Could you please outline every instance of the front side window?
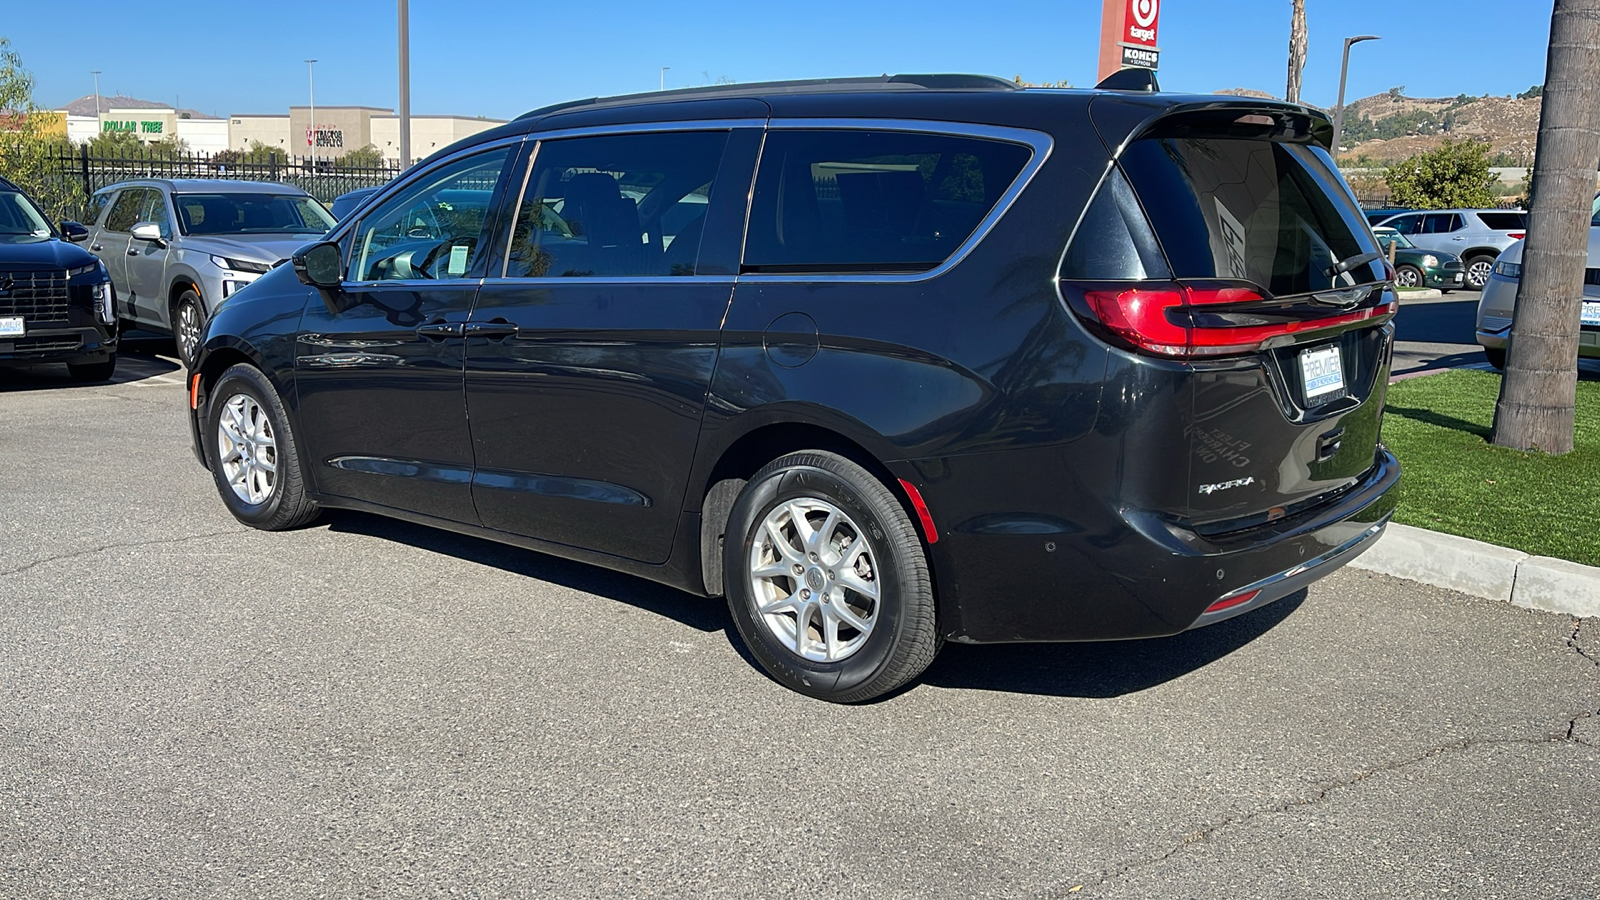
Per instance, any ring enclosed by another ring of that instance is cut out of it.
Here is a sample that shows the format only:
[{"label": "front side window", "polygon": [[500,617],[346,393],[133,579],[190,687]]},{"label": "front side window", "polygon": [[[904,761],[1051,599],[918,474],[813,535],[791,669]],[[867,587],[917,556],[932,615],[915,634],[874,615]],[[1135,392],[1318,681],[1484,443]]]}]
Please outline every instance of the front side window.
[{"label": "front side window", "polygon": [[1033,151],[1023,144],[945,134],[852,130],[774,131],[768,135],[756,183],[744,261],[745,272],[922,272],[938,266],[966,242],[1022,171]]},{"label": "front side window", "polygon": [[693,275],[714,180],[728,139],[727,131],[607,135],[540,142],[513,227],[505,272],[506,277],[616,277]]},{"label": "front side window", "polygon": [[326,233],[336,222],[313,198],[305,195],[245,192],[175,193],[173,199],[182,232],[186,235],[213,235],[278,233],[314,236]]},{"label": "front side window", "polygon": [[152,190],[145,192],[147,197],[139,215],[139,222],[148,222],[156,224],[162,237],[167,238],[172,237],[171,222],[166,201],[160,192]]},{"label": "front side window", "polygon": [[123,189],[117,195],[106,221],[105,228],[109,231],[119,233],[129,233],[140,220],[139,216],[147,202],[146,191],[142,189]]},{"label": "front side window", "polygon": [[469,272],[483,250],[491,200],[511,152],[508,147],[463,158],[425,174],[363,217],[355,232],[350,281],[372,281],[463,278]]}]

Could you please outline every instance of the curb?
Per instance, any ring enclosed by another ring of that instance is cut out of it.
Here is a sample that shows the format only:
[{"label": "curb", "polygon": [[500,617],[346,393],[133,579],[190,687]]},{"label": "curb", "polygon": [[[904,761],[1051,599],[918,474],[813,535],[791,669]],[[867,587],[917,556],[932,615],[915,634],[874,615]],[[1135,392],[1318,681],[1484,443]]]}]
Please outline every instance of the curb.
[{"label": "curb", "polygon": [[1540,557],[1479,541],[1390,522],[1383,536],[1368,550],[1350,564],[1354,567],[1445,588],[1477,597],[1508,602],[1521,607],[1583,617],[1600,617],[1600,569],[1554,558]]}]

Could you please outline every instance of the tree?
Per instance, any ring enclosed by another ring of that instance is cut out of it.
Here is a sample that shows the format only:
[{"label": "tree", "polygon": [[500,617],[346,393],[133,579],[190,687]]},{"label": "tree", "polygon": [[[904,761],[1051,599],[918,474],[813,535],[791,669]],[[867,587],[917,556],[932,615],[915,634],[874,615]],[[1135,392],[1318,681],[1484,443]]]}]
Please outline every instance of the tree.
[{"label": "tree", "polygon": [[124,158],[143,155],[143,144],[135,133],[120,131],[101,131],[87,142],[89,156],[107,158]]},{"label": "tree", "polygon": [[1455,141],[1447,139],[1439,149],[1411,157],[1388,168],[1383,175],[1390,188],[1393,202],[1399,205],[1416,209],[1473,208],[1492,205],[1495,199],[1493,188],[1497,178],[1490,173],[1487,154],[1489,144],[1471,141]]},{"label": "tree", "polygon": [[63,133],[58,135],[53,128],[58,123],[57,114],[37,108],[32,98],[33,78],[23,66],[20,55],[13,50],[8,39],[0,37],[0,175],[16,183],[37,200],[51,219],[77,218],[80,214],[84,200],[81,181],[61,177],[53,162],[71,150]]},{"label": "tree", "polygon": [[1399,86],[1391,87],[1388,92],[1391,101],[1397,102],[1404,97],[1405,86]]},{"label": "tree", "polygon": [[253,140],[247,149],[235,150],[230,148],[216,153],[210,158],[213,164],[221,166],[246,164],[255,165],[285,165],[288,159],[287,152],[281,148],[270,146],[258,140]]},{"label": "tree", "polygon": [[1516,95],[1517,99],[1536,99],[1542,96],[1544,89],[1543,85],[1534,85],[1527,90]]},{"label": "tree", "polygon": [[332,165],[336,169],[376,168],[384,165],[384,160],[380,151],[373,144],[368,144],[362,147],[350,150],[334,160]]},{"label": "tree", "polygon": [[1578,340],[1597,152],[1600,148],[1600,0],[1555,0],[1533,177],[1534,195],[1507,360],[1491,438],[1499,446],[1560,455],[1574,448]]},{"label": "tree", "polygon": [[1024,80],[1021,74],[1016,74],[1013,79],[1014,83],[1023,88],[1035,87],[1050,88],[1071,88],[1072,84],[1068,80],[1064,79],[1051,82],[1041,82],[1037,83]]},{"label": "tree", "polygon": [[1299,103],[1302,89],[1302,76],[1307,57],[1308,45],[1305,0],[1292,0],[1292,17],[1288,67],[1288,79],[1285,100],[1292,103]]}]

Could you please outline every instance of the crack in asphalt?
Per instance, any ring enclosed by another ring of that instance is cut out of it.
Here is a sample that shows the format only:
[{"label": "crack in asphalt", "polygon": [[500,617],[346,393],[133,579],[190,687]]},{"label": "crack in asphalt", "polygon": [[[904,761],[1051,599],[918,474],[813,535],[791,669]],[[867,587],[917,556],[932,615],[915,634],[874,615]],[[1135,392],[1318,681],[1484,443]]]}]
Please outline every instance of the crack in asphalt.
[{"label": "crack in asphalt", "polygon": [[[1579,713],[1568,721],[1564,732],[1549,732],[1543,737],[1507,738],[1470,738],[1433,748],[1415,757],[1361,771],[1347,778],[1325,783],[1308,796],[1204,825],[1184,837],[1177,845],[1154,857],[1126,864],[1113,871],[1087,878],[1069,888],[1052,890],[1039,895],[1040,900],[1064,900],[1085,890],[1099,887],[1136,871],[1168,860],[1192,845],[1204,842],[1223,830],[1247,823],[1259,817],[1315,806],[1327,800],[1330,794],[1361,783],[1377,775],[1401,770],[1453,752],[1463,752],[1482,746],[1523,744],[1533,746],[1555,743],[1578,743],[1589,747],[1594,745],[1575,734],[1578,722],[1600,715],[1598,711]],[[1577,654],[1600,668],[1600,660],[1590,655],[1577,643],[1584,619],[1574,617],[1572,632],[1565,644]]]},{"label": "crack in asphalt", "polygon": [[170,544],[178,544],[190,541],[206,539],[233,534],[243,533],[243,529],[236,528],[222,531],[143,541],[116,542],[44,558],[10,570],[0,571],[0,578],[16,575],[46,564],[95,554],[115,549]]}]

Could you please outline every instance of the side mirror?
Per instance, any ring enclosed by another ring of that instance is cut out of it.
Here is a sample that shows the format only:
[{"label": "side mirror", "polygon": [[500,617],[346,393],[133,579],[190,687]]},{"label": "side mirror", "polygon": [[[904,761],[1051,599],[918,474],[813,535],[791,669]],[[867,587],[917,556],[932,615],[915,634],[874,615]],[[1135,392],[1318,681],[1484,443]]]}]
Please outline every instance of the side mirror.
[{"label": "side mirror", "polygon": [[73,243],[81,243],[87,240],[90,232],[84,225],[74,221],[62,221],[60,225],[60,231],[66,240]]},{"label": "side mirror", "polygon": [[327,289],[338,288],[342,282],[342,262],[339,244],[331,242],[320,242],[303,248],[292,255],[291,261],[297,276],[302,283],[310,286]]},{"label": "side mirror", "polygon": [[131,233],[132,239],[148,242],[162,247],[166,246],[166,241],[161,237],[159,226],[151,222],[142,222],[133,226]]}]

